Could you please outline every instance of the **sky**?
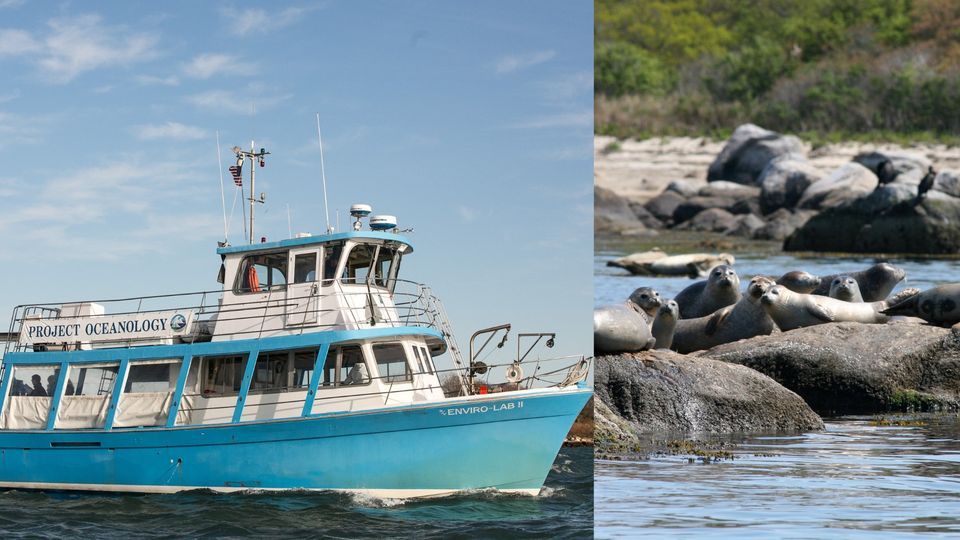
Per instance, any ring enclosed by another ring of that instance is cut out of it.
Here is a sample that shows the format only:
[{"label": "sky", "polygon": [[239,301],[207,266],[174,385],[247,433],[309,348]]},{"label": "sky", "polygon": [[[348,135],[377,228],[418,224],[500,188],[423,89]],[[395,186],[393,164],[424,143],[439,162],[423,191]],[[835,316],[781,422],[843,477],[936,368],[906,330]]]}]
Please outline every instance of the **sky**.
[{"label": "sky", "polygon": [[266,203],[257,208],[256,235],[277,241],[299,231],[320,233],[326,230],[315,114],[320,114],[331,221],[346,231],[350,204],[369,203],[375,212],[398,216],[399,228],[410,228],[415,253],[404,259],[400,278],[426,283],[443,299],[462,350],[475,329],[508,321],[515,325],[508,347],[514,351],[516,332],[558,331],[554,354],[592,353],[592,1],[543,1],[109,2],[35,2],[0,0],[0,153],[0,234],[6,247],[0,253],[0,314],[20,304],[111,298],[218,289],[216,243],[225,236],[216,137],[220,136],[230,243],[245,242],[235,189],[225,168],[234,162],[230,147],[256,145],[272,153],[257,174],[257,191],[266,192]]}]

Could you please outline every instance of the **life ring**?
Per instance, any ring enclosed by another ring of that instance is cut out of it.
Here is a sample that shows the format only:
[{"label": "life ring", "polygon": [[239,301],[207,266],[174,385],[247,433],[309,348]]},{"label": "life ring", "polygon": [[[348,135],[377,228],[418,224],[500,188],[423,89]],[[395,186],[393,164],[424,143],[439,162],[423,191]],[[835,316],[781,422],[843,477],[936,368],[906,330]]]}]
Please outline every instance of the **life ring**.
[{"label": "life ring", "polygon": [[506,373],[505,377],[508,382],[512,383],[516,383],[520,381],[523,377],[523,371],[519,364],[514,364],[506,369]]}]

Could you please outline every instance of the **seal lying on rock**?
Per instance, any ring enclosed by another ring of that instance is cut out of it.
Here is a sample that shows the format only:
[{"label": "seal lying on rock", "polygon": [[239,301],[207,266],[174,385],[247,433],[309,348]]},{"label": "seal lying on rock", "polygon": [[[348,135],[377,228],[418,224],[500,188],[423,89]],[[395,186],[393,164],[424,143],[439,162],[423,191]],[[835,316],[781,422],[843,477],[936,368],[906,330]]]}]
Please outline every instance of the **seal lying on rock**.
[{"label": "seal lying on rock", "polygon": [[906,277],[906,272],[902,269],[886,263],[878,263],[863,271],[822,276],[819,285],[811,294],[828,296],[832,282],[836,277],[848,276],[856,280],[859,286],[864,303],[884,300],[898,283]]},{"label": "seal lying on rock", "polygon": [[881,312],[887,315],[904,315],[918,317],[930,323],[940,326],[951,326],[960,322],[960,283],[953,283],[941,285],[896,301],[891,300],[888,308]]},{"label": "seal lying on rock", "polygon": [[866,303],[852,303],[824,296],[795,293],[780,285],[768,289],[761,298],[761,304],[779,328],[784,331],[831,322],[887,323],[887,317],[879,312],[874,305]]},{"label": "seal lying on rock", "polygon": [[683,353],[712,348],[714,346],[760,335],[768,335],[774,331],[775,324],[759,304],[760,299],[766,291],[775,285],[773,280],[764,276],[758,276],[753,278],[747,288],[747,293],[736,304],[720,309],[709,316],[677,321],[672,348],[677,351]]},{"label": "seal lying on rock", "polygon": [[820,285],[820,278],[804,271],[792,271],[786,273],[776,280],[776,284],[784,286],[795,292],[806,294],[813,292]]},{"label": "seal lying on rock", "polygon": [[606,354],[622,352],[633,352],[651,349],[655,343],[648,324],[643,314],[627,305],[616,305],[599,308],[594,310],[594,354]]},{"label": "seal lying on rock", "polygon": [[669,349],[673,341],[676,325],[679,318],[679,309],[677,303],[673,300],[669,300],[661,305],[653,322],[651,329],[655,342],[655,349]]},{"label": "seal lying on rock", "polygon": [[829,297],[849,302],[862,303],[863,299],[857,281],[852,277],[844,275],[834,278],[830,286]]},{"label": "seal lying on rock", "polygon": [[608,261],[606,265],[622,268],[636,275],[650,275],[687,276],[694,278],[705,276],[708,270],[719,264],[733,265],[735,259],[732,255],[724,253],[717,254],[699,253],[669,256],[658,250],[637,253],[616,260]]},{"label": "seal lying on rock", "polygon": [[702,317],[708,315],[721,308],[734,304],[740,299],[739,278],[733,268],[727,265],[719,265],[712,269],[707,280],[697,282],[683,289],[675,298],[680,310],[680,318],[684,319]]},{"label": "seal lying on rock", "polygon": [[658,292],[650,287],[641,287],[632,292],[627,301],[629,307],[639,308],[639,312],[643,315],[645,321],[649,324],[653,321],[658,309],[661,305],[662,301]]}]

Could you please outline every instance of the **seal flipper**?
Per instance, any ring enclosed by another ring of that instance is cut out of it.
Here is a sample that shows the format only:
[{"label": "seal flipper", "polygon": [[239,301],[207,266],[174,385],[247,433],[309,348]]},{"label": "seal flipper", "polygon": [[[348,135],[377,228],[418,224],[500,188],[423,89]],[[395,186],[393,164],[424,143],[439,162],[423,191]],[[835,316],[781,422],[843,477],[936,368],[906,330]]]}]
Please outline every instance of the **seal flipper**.
[{"label": "seal flipper", "polygon": [[729,306],[715,312],[709,319],[704,330],[705,335],[710,336],[714,335],[722,323],[733,310],[733,306]]},{"label": "seal flipper", "polygon": [[904,315],[915,316],[919,313],[918,310],[919,290],[915,289],[907,289],[888,299],[889,307],[879,312],[885,315]]},{"label": "seal flipper", "polygon": [[812,316],[824,322],[834,322],[834,316],[831,310],[818,302],[814,301],[806,307],[807,312]]}]

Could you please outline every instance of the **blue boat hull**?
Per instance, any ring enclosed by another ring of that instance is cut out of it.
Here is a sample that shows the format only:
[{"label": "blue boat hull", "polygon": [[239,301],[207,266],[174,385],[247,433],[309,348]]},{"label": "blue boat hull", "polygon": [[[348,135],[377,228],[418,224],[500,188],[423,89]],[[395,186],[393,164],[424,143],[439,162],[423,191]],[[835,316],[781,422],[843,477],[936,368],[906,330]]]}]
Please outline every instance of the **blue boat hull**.
[{"label": "blue boat hull", "polygon": [[0,432],[0,488],[149,492],[171,492],[203,488],[226,492],[247,489],[295,489],[359,491],[383,497],[422,497],[476,489],[538,493],[570,427],[592,393],[588,390],[570,388],[557,391],[526,391],[429,404],[274,421],[188,427],[98,431]]}]

